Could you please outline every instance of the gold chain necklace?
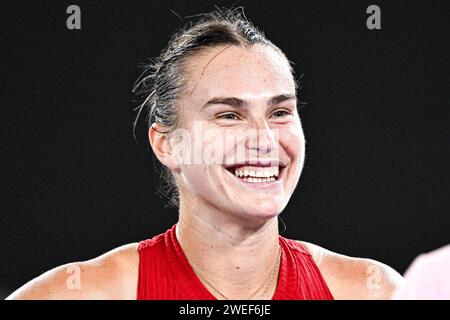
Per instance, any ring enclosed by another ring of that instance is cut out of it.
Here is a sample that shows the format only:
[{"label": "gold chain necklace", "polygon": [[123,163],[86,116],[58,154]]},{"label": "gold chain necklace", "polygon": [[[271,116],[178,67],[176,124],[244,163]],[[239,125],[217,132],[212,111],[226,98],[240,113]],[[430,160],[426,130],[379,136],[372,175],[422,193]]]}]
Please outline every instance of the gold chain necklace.
[{"label": "gold chain necklace", "polygon": [[[264,286],[267,282],[267,284],[264,291],[260,296],[261,298],[266,293],[271,284],[272,284],[275,272],[278,269],[281,256],[281,247],[279,247],[278,254],[278,256],[271,271],[269,275],[263,283],[245,300],[249,300],[257,294]],[[192,267],[197,275],[210,287],[218,294],[223,298],[226,300],[231,300],[227,297],[217,289],[204,277],[200,271],[200,270],[193,266]]]}]

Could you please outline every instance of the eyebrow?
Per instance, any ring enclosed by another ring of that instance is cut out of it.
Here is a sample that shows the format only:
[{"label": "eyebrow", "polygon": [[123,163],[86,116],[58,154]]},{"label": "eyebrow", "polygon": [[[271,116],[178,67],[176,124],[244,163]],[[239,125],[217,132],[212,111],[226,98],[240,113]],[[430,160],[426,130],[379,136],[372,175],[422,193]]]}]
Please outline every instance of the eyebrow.
[{"label": "eyebrow", "polygon": [[[213,97],[204,104],[201,109],[208,107],[209,105],[220,104],[228,105],[237,108],[242,107],[246,107],[250,105],[250,102],[246,100],[235,97]],[[296,100],[296,94],[281,94],[272,97],[267,101],[267,105],[269,106],[281,103],[288,100]]]}]

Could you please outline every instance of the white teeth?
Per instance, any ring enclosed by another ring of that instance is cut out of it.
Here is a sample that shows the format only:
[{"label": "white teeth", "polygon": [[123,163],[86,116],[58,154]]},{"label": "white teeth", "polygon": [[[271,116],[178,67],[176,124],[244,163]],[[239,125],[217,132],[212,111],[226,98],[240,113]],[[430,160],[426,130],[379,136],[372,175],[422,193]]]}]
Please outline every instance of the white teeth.
[{"label": "white teeth", "polygon": [[279,174],[279,167],[277,166],[275,167],[242,167],[234,170],[234,174],[242,179],[247,182],[251,182],[255,183],[262,182],[267,182],[276,181]]},{"label": "white teeth", "polygon": [[276,177],[278,177],[279,173],[279,167],[275,167],[273,171],[273,175]]},{"label": "white teeth", "polygon": [[245,177],[241,179],[245,180],[244,181],[253,183],[268,182],[276,181],[276,179],[275,177],[265,178],[259,178],[249,177]]}]

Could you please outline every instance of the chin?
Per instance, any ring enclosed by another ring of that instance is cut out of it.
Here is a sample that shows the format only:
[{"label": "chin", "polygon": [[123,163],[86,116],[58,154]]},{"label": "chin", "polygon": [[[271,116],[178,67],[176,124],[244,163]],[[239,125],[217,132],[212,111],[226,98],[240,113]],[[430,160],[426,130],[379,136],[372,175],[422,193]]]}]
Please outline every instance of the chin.
[{"label": "chin", "polygon": [[241,214],[248,219],[262,221],[268,220],[278,216],[282,211],[284,207],[276,203],[271,202],[266,204],[264,203],[259,203],[254,205],[248,204],[243,210]]}]

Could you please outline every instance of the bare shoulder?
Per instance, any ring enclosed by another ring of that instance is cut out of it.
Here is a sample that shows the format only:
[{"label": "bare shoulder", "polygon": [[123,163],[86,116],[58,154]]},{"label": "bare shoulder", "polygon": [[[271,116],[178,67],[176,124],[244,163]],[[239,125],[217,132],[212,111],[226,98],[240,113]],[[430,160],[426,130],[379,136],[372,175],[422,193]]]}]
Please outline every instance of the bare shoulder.
[{"label": "bare shoulder", "polygon": [[32,280],[11,294],[7,299],[51,300],[56,299],[68,300],[71,299],[84,299],[88,300],[101,299],[136,299],[139,261],[138,246],[137,242],[119,247],[91,260],[66,264],[53,269]]},{"label": "bare shoulder", "polygon": [[389,299],[396,287],[400,285],[404,280],[402,276],[392,268],[387,265],[375,260],[348,256],[336,253],[316,245],[307,242],[299,241],[309,251],[315,261],[335,299]]}]

